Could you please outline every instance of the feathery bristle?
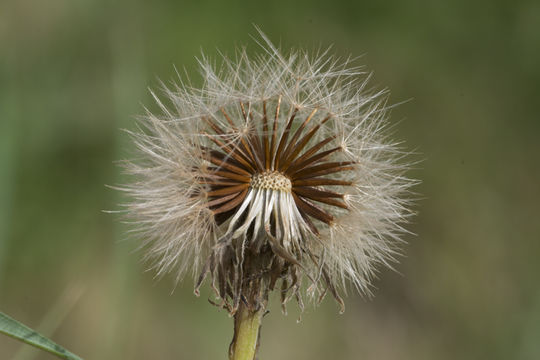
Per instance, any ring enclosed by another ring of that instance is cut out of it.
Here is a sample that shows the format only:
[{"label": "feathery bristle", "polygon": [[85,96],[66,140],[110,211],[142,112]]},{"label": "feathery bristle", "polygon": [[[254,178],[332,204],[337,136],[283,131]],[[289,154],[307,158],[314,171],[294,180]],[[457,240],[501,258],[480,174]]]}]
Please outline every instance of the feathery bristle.
[{"label": "feathery bristle", "polygon": [[306,277],[310,283],[307,293],[314,298],[322,298],[328,292],[343,306],[340,294],[348,280],[363,293],[369,293],[369,283],[377,264],[388,264],[397,252],[396,244],[403,229],[401,225],[409,217],[407,190],[414,182],[402,175],[407,167],[397,163],[402,154],[385,136],[386,112],[384,92],[372,93],[365,90],[367,81],[360,70],[331,57],[311,56],[299,51],[284,55],[262,36],[266,42],[263,55],[251,60],[243,49],[235,62],[223,57],[224,66],[216,71],[206,59],[200,61],[204,85],[200,90],[183,83],[165,93],[176,111],[170,111],[156,98],[164,116],[147,114],[141,121],[146,131],[132,134],[144,160],[126,163],[127,170],[138,180],[122,188],[134,198],[128,209],[138,225],[146,247],[146,256],[162,274],[176,268],[180,277],[188,268],[198,275],[196,294],[207,276],[221,306],[234,314],[241,301],[254,308],[263,304],[280,280],[283,305],[294,295],[301,305],[301,280]]}]

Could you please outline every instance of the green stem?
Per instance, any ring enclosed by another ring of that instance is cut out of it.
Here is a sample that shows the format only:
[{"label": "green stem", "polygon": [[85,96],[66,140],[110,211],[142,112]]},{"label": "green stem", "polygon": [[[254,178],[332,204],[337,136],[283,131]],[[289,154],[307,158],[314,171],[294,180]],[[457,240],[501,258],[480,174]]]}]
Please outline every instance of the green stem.
[{"label": "green stem", "polygon": [[229,350],[229,360],[254,360],[256,357],[259,344],[259,333],[263,316],[265,309],[261,306],[258,311],[251,311],[245,304],[241,303],[239,308],[234,317],[234,337]]}]

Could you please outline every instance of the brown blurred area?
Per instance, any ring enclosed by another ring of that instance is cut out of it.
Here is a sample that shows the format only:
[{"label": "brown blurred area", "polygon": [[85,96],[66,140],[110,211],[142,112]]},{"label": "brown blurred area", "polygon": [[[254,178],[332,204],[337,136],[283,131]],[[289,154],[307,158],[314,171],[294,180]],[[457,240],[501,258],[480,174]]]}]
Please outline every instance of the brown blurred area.
[{"label": "brown blurred area", "polygon": [[[333,52],[346,57],[363,55],[357,62],[373,72],[372,86],[391,90],[390,103],[402,103],[393,109],[394,137],[424,160],[408,174],[423,182],[414,190],[421,194],[410,229],[417,236],[409,236],[396,272],[382,271],[374,284],[374,299],[363,299],[352,291],[346,299],[347,310],[342,316],[329,296],[320,307],[308,307],[299,323],[297,306],[291,302],[288,315],[283,317],[275,300],[263,326],[260,359],[540,359],[540,155],[540,3],[536,1],[464,1],[308,2],[200,1],[189,3],[175,1],[5,0],[0,3],[0,310],[36,329],[85,359],[224,359],[232,334],[232,319],[206,301],[207,289],[196,299],[189,279],[175,286],[174,275],[156,281],[135,250],[138,243],[130,238],[117,215],[102,212],[117,209],[125,199],[104,185],[122,184],[123,176],[115,161],[132,156],[133,146],[121,128],[134,129],[134,116],[143,113],[143,105],[156,110],[147,87],[159,89],[159,78],[167,83],[185,69],[197,83],[197,59],[202,50],[215,59],[220,51],[232,55],[236,46],[247,45],[250,53],[257,52],[255,24],[284,49],[292,46],[313,49],[333,45]],[[0,359],[53,359],[47,355],[0,335]]]}]

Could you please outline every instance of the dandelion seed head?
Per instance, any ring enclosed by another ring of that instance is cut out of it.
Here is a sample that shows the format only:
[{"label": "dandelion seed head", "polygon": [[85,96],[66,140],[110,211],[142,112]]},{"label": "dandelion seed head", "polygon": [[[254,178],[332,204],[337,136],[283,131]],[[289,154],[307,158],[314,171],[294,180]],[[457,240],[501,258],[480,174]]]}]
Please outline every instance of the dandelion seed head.
[{"label": "dandelion seed head", "polygon": [[132,199],[127,208],[143,241],[144,253],[159,275],[176,270],[179,279],[190,270],[197,278],[196,293],[207,278],[221,306],[234,313],[242,301],[255,309],[265,303],[270,291],[280,288],[283,305],[294,296],[302,308],[302,282],[308,281],[308,297],[321,300],[328,292],[342,305],[341,294],[350,283],[361,292],[369,294],[371,280],[378,265],[389,266],[397,254],[402,226],[410,215],[407,192],[414,182],[405,177],[406,165],[402,164],[403,151],[386,136],[387,118],[386,94],[368,89],[368,76],[359,68],[325,53],[312,55],[302,51],[292,51],[286,55],[263,36],[262,54],[250,58],[245,49],[239,50],[235,60],[223,57],[223,66],[216,67],[204,56],[199,62],[204,84],[198,88],[185,81],[164,89],[168,107],[154,94],[161,115],[148,113],[140,119],[140,130],[131,133],[141,158],[126,162],[125,167],[135,180],[122,188]]}]

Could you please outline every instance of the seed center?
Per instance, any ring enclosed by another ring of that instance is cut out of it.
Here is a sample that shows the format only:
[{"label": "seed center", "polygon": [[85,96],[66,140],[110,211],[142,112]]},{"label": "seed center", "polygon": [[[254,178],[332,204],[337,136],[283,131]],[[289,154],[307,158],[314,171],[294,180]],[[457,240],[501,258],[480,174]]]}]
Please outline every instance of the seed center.
[{"label": "seed center", "polygon": [[278,191],[291,192],[292,186],[290,179],[281,173],[277,171],[264,171],[266,172],[254,174],[251,179],[250,185],[252,188],[256,188],[269,189]]}]

